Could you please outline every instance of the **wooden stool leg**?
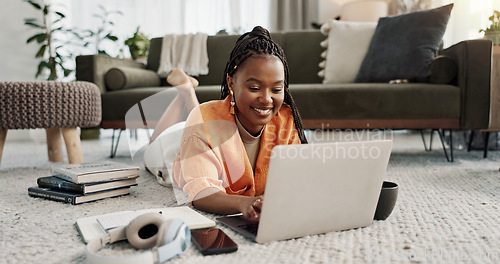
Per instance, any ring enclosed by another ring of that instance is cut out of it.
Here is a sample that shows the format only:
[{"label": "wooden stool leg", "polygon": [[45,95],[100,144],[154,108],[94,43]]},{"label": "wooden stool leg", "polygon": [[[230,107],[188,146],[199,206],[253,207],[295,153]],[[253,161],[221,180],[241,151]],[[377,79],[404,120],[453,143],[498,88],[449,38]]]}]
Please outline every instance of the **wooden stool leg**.
[{"label": "wooden stool leg", "polygon": [[59,128],[46,128],[47,148],[49,161],[56,162],[62,162],[63,160],[62,148],[61,141],[61,133]]},{"label": "wooden stool leg", "polygon": [[6,130],[0,129],[0,164],[1,162],[3,150],[4,145],[7,133],[8,130]]},{"label": "wooden stool leg", "polygon": [[76,164],[83,163],[84,161],[82,151],[80,138],[78,133],[77,128],[61,128],[62,132],[65,142],[68,155],[68,159],[70,164]]}]

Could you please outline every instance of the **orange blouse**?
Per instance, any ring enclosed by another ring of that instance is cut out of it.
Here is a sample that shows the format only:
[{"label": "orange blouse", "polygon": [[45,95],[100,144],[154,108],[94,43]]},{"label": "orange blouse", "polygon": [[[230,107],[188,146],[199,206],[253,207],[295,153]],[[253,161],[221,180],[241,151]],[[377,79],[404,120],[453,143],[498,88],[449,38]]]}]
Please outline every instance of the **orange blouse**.
[{"label": "orange blouse", "polygon": [[288,105],[283,104],[278,113],[265,127],[261,137],[260,149],[257,159],[254,172],[247,155],[236,125],[234,115],[229,113],[230,103],[229,97],[224,100],[218,100],[204,103],[194,109],[188,116],[181,141],[181,146],[173,165],[173,185],[185,191],[191,203],[198,193],[207,188],[215,188],[226,193],[253,196],[263,194],[265,186],[271,151],[275,145],[300,144],[300,139],[297,134],[291,109]]}]

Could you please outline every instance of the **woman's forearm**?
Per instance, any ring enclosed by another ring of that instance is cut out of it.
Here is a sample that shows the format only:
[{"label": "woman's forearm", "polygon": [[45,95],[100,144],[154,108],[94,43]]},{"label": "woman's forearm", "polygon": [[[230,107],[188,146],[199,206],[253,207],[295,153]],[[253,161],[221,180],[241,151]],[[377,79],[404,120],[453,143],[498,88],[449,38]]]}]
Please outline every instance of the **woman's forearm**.
[{"label": "woman's forearm", "polygon": [[238,195],[230,195],[221,191],[214,192],[214,189],[208,189],[201,192],[197,195],[193,201],[193,206],[198,209],[212,213],[219,214],[233,214],[242,212],[242,204],[251,201],[252,203],[255,197],[250,197]]}]

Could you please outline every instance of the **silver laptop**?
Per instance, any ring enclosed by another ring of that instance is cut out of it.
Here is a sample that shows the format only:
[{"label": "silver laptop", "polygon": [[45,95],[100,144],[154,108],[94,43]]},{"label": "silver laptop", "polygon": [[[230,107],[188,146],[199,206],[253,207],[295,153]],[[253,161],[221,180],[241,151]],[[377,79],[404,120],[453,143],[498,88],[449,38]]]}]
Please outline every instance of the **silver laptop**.
[{"label": "silver laptop", "polygon": [[324,233],[368,226],[372,223],[387,166],[392,148],[392,141],[388,140],[372,141],[343,142],[277,146],[272,151],[260,220],[258,224],[252,224],[247,222],[238,215],[217,218],[218,221],[259,243],[288,239]]}]

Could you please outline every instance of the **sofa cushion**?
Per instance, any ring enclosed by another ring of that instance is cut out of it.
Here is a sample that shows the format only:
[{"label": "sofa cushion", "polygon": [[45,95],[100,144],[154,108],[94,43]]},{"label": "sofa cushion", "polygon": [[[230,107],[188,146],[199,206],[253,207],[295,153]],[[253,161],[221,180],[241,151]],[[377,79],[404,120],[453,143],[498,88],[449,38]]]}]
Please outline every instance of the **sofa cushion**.
[{"label": "sofa cushion", "polygon": [[125,120],[125,116],[126,112],[138,102],[151,96],[157,93],[164,91],[170,87],[143,87],[137,88],[125,89],[103,93],[101,96],[102,106],[102,121],[117,120]]},{"label": "sofa cushion", "polygon": [[[106,92],[101,95],[102,107],[102,121],[126,120],[126,113],[139,102],[143,102],[141,106],[144,112],[147,120],[158,120],[168,106],[170,101],[174,98],[177,93],[175,88],[170,86],[166,87],[146,87],[126,89],[116,91]],[[220,93],[220,86],[215,85],[213,86],[200,86],[195,89],[199,102],[202,103],[211,100],[219,99]],[[135,118],[140,118],[138,117],[128,117],[128,119]]]},{"label": "sofa cushion", "polygon": [[443,85],[423,83],[390,84],[384,83],[350,83],[348,84],[291,84],[290,91],[303,119],[369,119],[373,118],[384,119],[414,119],[437,118],[459,118],[461,109],[460,105],[461,99],[461,88],[451,85]]},{"label": "sofa cushion", "polygon": [[127,67],[115,67],[108,70],[105,76],[106,87],[111,91],[129,88],[144,87],[149,87],[160,86],[160,78],[155,72],[150,70],[137,68]]},{"label": "sofa cushion", "polygon": [[[320,68],[318,64],[321,60],[320,53],[325,49],[318,45],[325,38],[319,30],[302,30],[290,32],[277,32],[271,33],[271,37],[276,43],[282,47],[286,55],[290,73],[290,83],[321,83],[323,79],[316,75]],[[221,85],[223,81],[225,67],[231,52],[236,42],[240,35],[218,35],[214,36],[209,36],[207,40],[207,51],[209,59],[209,73],[206,75],[200,75],[196,77],[201,85]],[[162,38],[152,38],[150,45],[147,68],[157,72],[159,65],[159,59],[161,52]]]},{"label": "sofa cushion", "polygon": [[[320,42],[324,40],[324,35],[318,30],[303,30],[301,31],[293,31],[282,34],[281,39],[281,43],[277,41],[281,46],[286,55],[290,76],[290,83],[293,84],[321,83],[322,79],[317,74],[320,69],[319,63],[322,61],[320,55],[324,50],[324,48],[320,46]],[[278,40],[273,34],[272,36],[274,40]]]},{"label": "sofa cushion", "polygon": [[448,84],[452,82],[455,78],[457,74],[458,67],[455,61],[450,58],[443,55],[437,55],[432,61],[430,67],[431,73],[429,77],[429,82],[439,84]]},{"label": "sofa cushion", "polygon": [[209,36],[207,40],[207,51],[209,59],[208,65],[209,71],[209,75],[202,75],[196,76],[201,85],[221,85],[224,77],[224,71],[231,52],[239,36],[240,35],[229,35],[225,36]]},{"label": "sofa cushion", "polygon": [[324,72],[324,76],[323,83],[350,83],[354,82],[363,60],[368,50],[369,45],[375,30],[377,23],[371,22],[357,22],[330,20],[322,26],[322,31],[328,36],[326,41],[327,51]]},{"label": "sofa cushion", "polygon": [[450,4],[442,7],[390,17],[386,17],[380,18],[366,55],[356,78],[356,82],[386,82],[396,79],[420,80],[425,79],[430,75],[430,63],[432,59],[437,53],[441,41],[444,34],[453,4]]}]

